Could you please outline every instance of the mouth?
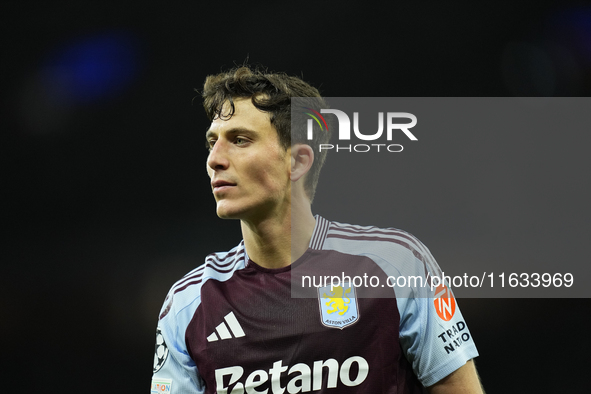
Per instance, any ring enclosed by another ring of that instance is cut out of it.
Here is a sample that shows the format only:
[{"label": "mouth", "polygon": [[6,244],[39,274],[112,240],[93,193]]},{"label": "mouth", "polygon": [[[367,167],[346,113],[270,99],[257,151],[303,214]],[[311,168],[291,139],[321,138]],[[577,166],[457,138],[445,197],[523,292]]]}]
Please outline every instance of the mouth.
[{"label": "mouth", "polygon": [[233,187],[237,185],[234,183],[222,180],[217,180],[212,182],[211,181],[212,189],[214,194],[226,190],[231,189],[229,188]]}]

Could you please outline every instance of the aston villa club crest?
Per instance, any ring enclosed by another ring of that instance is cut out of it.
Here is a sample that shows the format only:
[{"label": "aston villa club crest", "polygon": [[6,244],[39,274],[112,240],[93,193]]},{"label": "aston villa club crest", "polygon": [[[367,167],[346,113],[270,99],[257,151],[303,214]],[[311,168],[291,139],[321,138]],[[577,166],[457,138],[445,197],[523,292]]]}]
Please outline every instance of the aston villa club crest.
[{"label": "aston villa club crest", "polygon": [[359,318],[359,311],[355,287],[349,283],[335,287],[327,286],[318,288],[319,304],[322,324],[327,327],[343,329],[357,322]]}]

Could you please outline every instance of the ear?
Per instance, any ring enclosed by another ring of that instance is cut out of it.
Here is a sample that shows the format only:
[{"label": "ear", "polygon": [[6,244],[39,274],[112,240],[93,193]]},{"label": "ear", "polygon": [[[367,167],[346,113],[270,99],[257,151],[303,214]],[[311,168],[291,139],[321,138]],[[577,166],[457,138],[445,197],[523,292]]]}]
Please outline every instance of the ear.
[{"label": "ear", "polygon": [[291,147],[291,172],[290,177],[292,182],[296,182],[306,174],[310,169],[313,163],[314,159],[314,152],[312,148],[308,145],[304,144],[296,144]]}]

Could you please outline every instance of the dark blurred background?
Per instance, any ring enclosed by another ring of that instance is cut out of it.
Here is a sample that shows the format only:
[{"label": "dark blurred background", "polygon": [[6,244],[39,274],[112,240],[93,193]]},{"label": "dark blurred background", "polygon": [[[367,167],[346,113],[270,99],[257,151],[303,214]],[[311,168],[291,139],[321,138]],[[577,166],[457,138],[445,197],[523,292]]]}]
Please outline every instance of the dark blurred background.
[{"label": "dark blurred background", "polygon": [[[5,1],[2,8],[1,117],[3,250],[1,298],[3,351],[1,375],[19,393],[147,393],[152,369],[156,322],[161,303],[173,282],[201,263],[209,252],[229,249],[240,240],[239,223],[217,220],[205,169],[204,130],[209,126],[194,88],[201,88],[205,76],[246,61],[300,76],[330,96],[588,96],[591,91],[591,7],[579,1],[547,2],[504,1],[487,4],[466,1],[374,2],[331,1],[308,4],[281,4],[269,1],[165,4],[161,2]],[[477,365],[488,393],[549,393],[588,392],[590,300],[544,299],[480,299],[459,301],[481,353]],[[446,259],[467,258],[474,252],[462,239],[470,228],[446,226],[445,241],[454,240],[463,250],[437,240],[441,227],[431,227],[428,215],[434,208],[415,203],[392,226],[411,230],[428,245],[443,266]],[[413,200],[413,184],[408,176],[401,180],[401,203]],[[588,167],[564,168],[588,186]],[[585,241],[591,235],[587,224],[573,228],[573,234]],[[459,204],[443,203],[445,209],[457,209],[457,217],[468,214]],[[425,163],[445,162],[447,156],[428,156]],[[582,254],[576,260],[589,265],[589,256]],[[585,204],[581,209],[582,218],[590,217]]]}]

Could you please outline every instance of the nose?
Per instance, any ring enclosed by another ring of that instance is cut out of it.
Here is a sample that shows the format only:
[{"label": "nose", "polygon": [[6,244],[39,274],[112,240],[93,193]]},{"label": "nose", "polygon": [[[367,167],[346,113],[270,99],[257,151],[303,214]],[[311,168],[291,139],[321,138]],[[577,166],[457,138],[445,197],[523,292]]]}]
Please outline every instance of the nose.
[{"label": "nose", "polygon": [[223,170],[228,168],[229,164],[227,149],[227,145],[224,140],[220,139],[213,145],[210,151],[207,160],[207,165],[208,169],[215,170]]}]

